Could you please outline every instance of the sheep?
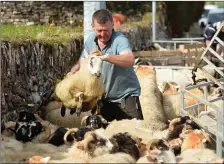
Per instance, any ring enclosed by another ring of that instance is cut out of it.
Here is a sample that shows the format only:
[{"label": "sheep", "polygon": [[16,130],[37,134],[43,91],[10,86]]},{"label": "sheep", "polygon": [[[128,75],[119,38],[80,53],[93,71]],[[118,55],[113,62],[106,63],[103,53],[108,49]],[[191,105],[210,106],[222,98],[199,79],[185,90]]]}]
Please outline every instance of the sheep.
[{"label": "sheep", "polygon": [[170,147],[173,151],[175,155],[177,155],[181,153],[181,146],[183,142],[183,139],[179,137],[182,133],[188,130],[200,129],[200,128],[195,122],[191,120],[189,116],[183,116],[185,117],[176,118],[171,121],[169,125],[169,133],[167,139]]},{"label": "sheep", "polygon": [[163,83],[158,86],[158,87],[163,94],[164,95],[165,94],[172,95],[177,94],[180,87],[179,85],[178,87],[178,84],[174,82],[163,82]]},{"label": "sheep", "polygon": [[64,117],[61,116],[61,112],[62,102],[54,101],[50,101],[45,108],[44,114],[45,112],[45,117],[44,119],[55,125],[63,127],[72,128],[79,128],[81,125],[81,121],[83,118],[83,117],[91,115],[91,113],[90,111],[86,112],[82,112],[80,115],[80,116],[75,115],[71,115],[69,112],[69,110],[66,110],[65,115]]},{"label": "sheep", "polygon": [[[82,111],[87,111],[92,110],[92,112],[95,107],[99,110],[99,101],[101,100],[105,90],[101,74],[101,72],[103,60],[99,57],[95,55],[91,55],[81,64],[80,68],[77,72],[66,77],[56,85],[55,92],[56,96],[63,102],[62,111],[65,110],[65,107],[75,111],[79,116]],[[86,107],[84,109],[83,103],[86,103]]]},{"label": "sheep", "polygon": [[2,150],[1,156],[2,162],[7,163],[15,162],[17,163],[25,158],[27,158],[38,154],[39,155],[43,155],[43,156],[47,154],[48,155],[55,158],[55,159],[59,159],[64,158],[64,153],[61,152],[66,152],[69,146],[65,145],[58,147],[55,146],[47,143],[39,143],[29,142],[23,143],[19,141],[12,137],[8,137],[3,135],[2,136],[3,141],[1,142]]},{"label": "sheep", "polygon": [[197,148],[199,149],[188,149],[183,152],[178,156],[176,158],[178,163],[223,163],[223,159],[221,159],[215,154],[213,150],[209,149],[203,149]]},{"label": "sheep", "polygon": [[142,111],[144,119],[141,124],[141,127],[153,130],[163,130],[167,127],[166,122],[167,121],[163,107],[161,103],[162,101],[162,95],[159,89],[158,88],[156,80],[156,72],[154,68],[152,68],[145,66],[138,66],[135,71],[139,81],[141,87],[140,104],[141,102]]},{"label": "sheep", "polygon": [[135,163],[136,161],[135,159],[128,154],[126,153],[118,152],[120,153],[110,154],[106,154],[96,157],[92,159],[91,159],[89,163]]},{"label": "sheep", "polygon": [[[164,110],[168,119],[171,120],[179,116],[180,116],[181,111],[180,110],[180,104],[181,102],[180,91],[178,91],[177,94],[163,94],[163,98],[162,102],[163,104]],[[185,93],[184,96],[184,107],[187,107],[196,104],[200,103],[199,102],[190,96]],[[197,106],[186,111],[190,114],[188,115],[197,116],[200,112],[205,110],[205,106],[203,105],[199,106]],[[194,94],[198,96],[199,97],[203,98],[204,96],[203,91],[199,89],[195,88],[197,89],[193,89],[189,90],[189,92]],[[197,108],[198,110],[198,111],[196,110]]]},{"label": "sheep", "polygon": [[110,137],[114,135],[115,134],[123,132],[128,132],[129,134],[133,136],[137,136],[140,138],[141,138],[143,143],[147,143],[148,140],[153,137],[162,138],[167,138],[168,134],[168,130],[167,129],[163,131],[155,131],[151,129],[143,128],[142,129],[141,125],[143,122],[143,120],[138,120],[135,118],[133,119],[125,119],[117,121],[118,120],[114,120],[111,122],[110,123],[106,129],[99,129],[95,130],[98,131],[103,134],[107,137]]},{"label": "sheep", "polygon": [[148,153],[144,156],[139,159],[136,163],[176,163],[176,159],[174,154],[170,149],[168,143],[165,139],[160,139],[154,138],[156,139],[152,139],[148,142],[146,148],[147,146]]},{"label": "sheep", "polygon": [[[89,163],[135,163],[135,160],[129,155],[125,153],[118,153],[114,154],[105,154],[101,156],[96,157],[87,162]],[[51,157],[47,156],[48,157],[38,156],[34,156],[26,160],[25,163],[31,163],[29,164],[36,163],[72,163],[83,163],[83,160],[78,159],[74,159],[68,158],[61,160],[51,160]],[[116,154],[116,159],[115,157]]]},{"label": "sheep", "polygon": [[[98,163],[103,161],[108,163],[107,159],[109,158],[113,158],[115,159],[109,162],[121,161],[120,162],[124,161],[126,163],[128,162],[125,160],[137,162],[136,161],[140,156],[139,148],[138,143],[139,145],[139,139],[135,137],[133,137],[127,133],[120,133],[116,134],[109,138],[106,137],[100,133],[95,131],[96,132],[92,132],[87,135],[86,135],[84,140],[80,142],[79,148],[81,148],[90,153],[91,153],[94,158],[90,161]],[[121,153],[125,153],[129,155],[125,157],[126,159],[117,156],[117,155],[121,156],[125,156],[125,155]]]},{"label": "sheep", "polygon": [[174,139],[179,137],[180,134],[186,130],[191,129],[200,129],[200,128],[195,122],[191,120],[189,116],[184,116],[182,117],[173,119],[170,123],[169,126],[169,133],[167,139],[170,140]]},{"label": "sheep", "polygon": [[202,130],[197,130],[198,129],[194,130],[188,130],[184,132],[181,134],[180,135],[181,138],[183,138],[183,142],[181,148],[181,153],[188,149],[196,149],[194,148],[204,149],[208,147],[211,142],[211,140],[208,134]]}]

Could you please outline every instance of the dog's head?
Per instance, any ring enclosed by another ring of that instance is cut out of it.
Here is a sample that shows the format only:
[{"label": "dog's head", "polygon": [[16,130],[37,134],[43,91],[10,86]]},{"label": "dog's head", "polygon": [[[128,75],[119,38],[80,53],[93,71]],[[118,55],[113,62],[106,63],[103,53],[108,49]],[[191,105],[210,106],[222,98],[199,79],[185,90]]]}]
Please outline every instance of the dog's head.
[{"label": "dog's head", "polygon": [[94,129],[98,129],[102,127],[102,122],[100,117],[96,115],[93,115],[89,116],[86,120],[86,126],[88,126]]},{"label": "dog's head", "polygon": [[34,114],[30,112],[26,111],[22,111],[19,113],[18,122],[27,122],[36,121],[36,118]]}]

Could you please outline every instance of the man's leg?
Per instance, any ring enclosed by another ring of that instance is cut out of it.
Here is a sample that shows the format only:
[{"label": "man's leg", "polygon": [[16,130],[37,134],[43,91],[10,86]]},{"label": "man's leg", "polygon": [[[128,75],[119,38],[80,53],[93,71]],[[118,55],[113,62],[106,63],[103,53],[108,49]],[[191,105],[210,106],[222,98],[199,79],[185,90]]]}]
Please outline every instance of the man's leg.
[{"label": "man's leg", "polygon": [[103,117],[108,121],[111,121],[115,119],[117,120],[128,119],[136,118],[142,120],[143,120],[143,116],[141,107],[139,99],[139,97],[134,97],[130,96],[125,100],[124,104],[108,102],[103,102],[103,107],[102,107],[100,112]]},{"label": "man's leg", "polygon": [[121,111],[118,105],[115,103],[104,101],[101,103],[103,104],[100,110],[100,114],[104,117],[103,118],[110,122],[110,121],[114,121],[112,120],[116,119],[116,115],[120,115],[119,112],[120,111]]},{"label": "man's leg", "polygon": [[[121,113],[124,113],[120,115],[122,116],[121,117],[126,117],[124,118],[123,119],[127,118],[126,119],[138,118],[137,119],[143,120],[143,116],[141,107],[139,99],[139,97],[133,96],[135,97],[130,96],[128,97],[127,97],[125,101],[125,105],[123,106],[121,103]],[[119,116],[117,116],[118,117],[119,119]]]}]

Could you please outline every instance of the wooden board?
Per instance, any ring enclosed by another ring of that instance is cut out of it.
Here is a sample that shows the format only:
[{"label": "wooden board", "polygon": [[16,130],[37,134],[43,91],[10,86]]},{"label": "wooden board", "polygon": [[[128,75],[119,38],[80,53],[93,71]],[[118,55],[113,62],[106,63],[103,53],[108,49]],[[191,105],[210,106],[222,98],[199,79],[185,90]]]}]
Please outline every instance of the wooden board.
[{"label": "wooden board", "polygon": [[145,57],[149,56],[147,57],[154,56],[160,57],[163,56],[181,56],[182,54],[183,53],[179,50],[169,50],[167,51],[141,51],[133,52],[134,56],[137,57]]}]

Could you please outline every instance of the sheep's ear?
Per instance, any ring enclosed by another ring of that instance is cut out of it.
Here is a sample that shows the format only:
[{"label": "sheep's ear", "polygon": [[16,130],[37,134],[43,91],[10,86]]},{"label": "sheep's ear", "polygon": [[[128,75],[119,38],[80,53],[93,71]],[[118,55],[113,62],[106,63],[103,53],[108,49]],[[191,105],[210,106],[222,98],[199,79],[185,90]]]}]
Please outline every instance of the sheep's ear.
[{"label": "sheep's ear", "polygon": [[48,163],[50,159],[50,157],[48,156],[46,157],[41,159],[41,162],[44,163]]}]

